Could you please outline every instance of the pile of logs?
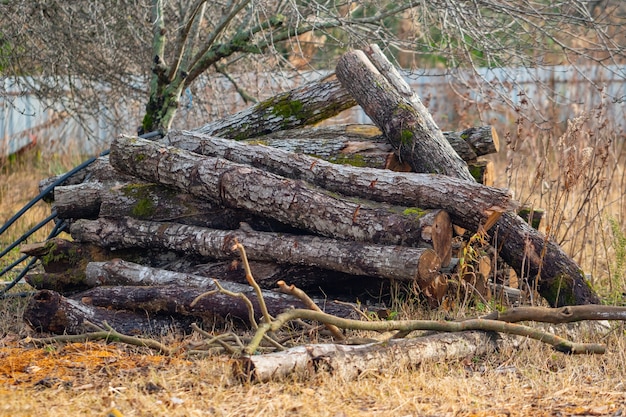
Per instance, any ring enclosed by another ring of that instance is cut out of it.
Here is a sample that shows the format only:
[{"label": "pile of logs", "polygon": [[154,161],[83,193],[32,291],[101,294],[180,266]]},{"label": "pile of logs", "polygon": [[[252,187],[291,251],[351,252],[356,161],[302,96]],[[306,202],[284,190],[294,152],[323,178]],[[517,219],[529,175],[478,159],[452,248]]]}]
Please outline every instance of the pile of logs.
[{"label": "pile of logs", "polygon": [[[45,271],[27,275],[27,282],[39,290],[24,314],[34,328],[55,333],[81,333],[86,323],[107,323],[123,333],[151,332],[201,319],[232,318],[249,321],[247,305],[231,293],[247,294],[259,315],[258,300],[233,245],[238,241],[244,246],[256,281],[261,287],[270,315],[306,304],[291,295],[272,291],[280,280],[326,297],[315,300],[324,311],[346,318],[354,313],[353,308],[333,299],[355,300],[383,292],[390,281],[413,282],[425,296],[440,301],[447,277],[443,272],[451,263],[453,227],[491,237],[499,254],[520,275],[536,281],[538,290],[553,305],[597,303],[578,266],[553,243],[515,214],[517,207],[507,190],[489,187],[489,167],[476,158],[498,150],[497,136],[490,126],[443,134],[419,99],[375,46],[364,51],[347,52],[339,61],[335,75],[298,88],[193,131],[173,131],[155,141],[132,137],[115,138],[110,152],[54,190],[53,207],[59,218],[69,222],[72,241],[58,239],[22,247],[22,252],[39,257]],[[308,127],[359,103],[377,126]],[[477,168],[480,183],[471,175],[467,164]]]}]

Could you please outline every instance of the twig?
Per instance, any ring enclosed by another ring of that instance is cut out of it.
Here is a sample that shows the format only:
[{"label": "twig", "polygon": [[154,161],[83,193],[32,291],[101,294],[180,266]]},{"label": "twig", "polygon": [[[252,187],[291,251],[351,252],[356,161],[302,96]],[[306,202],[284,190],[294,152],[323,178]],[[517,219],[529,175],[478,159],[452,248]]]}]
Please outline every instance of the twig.
[{"label": "twig", "polygon": [[245,270],[246,278],[248,282],[254,289],[257,295],[262,315],[266,323],[269,323],[273,320],[267,309],[261,289],[253,277],[244,246],[235,239],[235,243],[231,250],[239,250]]},{"label": "twig", "polygon": [[207,332],[199,328],[196,323],[192,323],[191,328],[195,331],[210,339],[204,342],[208,346],[218,344],[228,352],[232,355],[238,354],[238,350],[231,346],[223,340],[225,338],[231,335],[225,334],[214,336]]},{"label": "twig", "polygon": [[[298,288],[293,284],[288,286],[283,280],[279,280],[277,284],[281,292],[292,295],[298,298],[309,308],[314,311],[322,312],[322,311],[308,295],[302,290]],[[345,339],[345,337],[339,328],[331,324],[324,323],[326,327],[332,334],[335,338],[341,341]]]},{"label": "twig", "polygon": [[472,330],[492,331],[529,337],[551,345],[556,351],[573,354],[590,353],[600,354],[605,353],[606,348],[603,344],[587,343],[576,343],[537,329],[522,325],[493,320],[477,319],[472,319],[460,322],[450,322],[426,320],[382,321],[373,321],[367,322],[341,318],[321,312],[301,309],[295,309],[280,313],[272,323],[262,323],[243,353],[250,355],[256,351],[265,333],[269,331],[276,331],[289,321],[296,319],[307,319],[332,324],[343,329],[361,330],[382,332],[391,331],[406,331],[425,330],[449,332],[458,332]]},{"label": "twig", "polygon": [[89,327],[96,329],[98,331],[77,335],[61,335],[47,338],[29,339],[27,340],[36,345],[40,345],[58,342],[82,342],[90,340],[102,340],[119,342],[131,345],[146,347],[168,355],[172,354],[172,350],[159,342],[155,340],[135,337],[122,334],[113,329],[105,321],[103,324],[104,328],[95,325],[85,320],[84,324]]}]

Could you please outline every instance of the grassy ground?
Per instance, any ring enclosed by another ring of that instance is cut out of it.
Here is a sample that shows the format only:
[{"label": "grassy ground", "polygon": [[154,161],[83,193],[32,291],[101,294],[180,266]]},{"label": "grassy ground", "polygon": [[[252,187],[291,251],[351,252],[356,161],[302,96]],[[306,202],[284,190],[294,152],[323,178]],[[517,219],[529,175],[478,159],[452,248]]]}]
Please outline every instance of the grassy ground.
[{"label": "grassy ground", "polygon": [[[162,356],[145,349],[101,342],[54,344],[36,348],[30,344],[31,330],[20,320],[25,298],[0,299],[0,416],[106,415],[114,407],[125,416],[267,415],[286,416],[375,416],[379,415],[466,416],[522,415],[553,416],[570,415],[617,416],[626,414],[626,346],[623,326],[617,325],[601,333],[580,333],[580,341],[596,341],[608,344],[608,353],[601,356],[564,356],[534,341],[523,341],[518,349],[509,348],[483,356],[444,363],[425,363],[413,369],[371,370],[355,381],[346,381],[334,376],[318,377],[312,380],[261,384],[240,384],[230,377],[231,360],[226,355],[193,360],[183,355]],[[548,209],[548,232],[564,246],[593,277],[595,288],[611,303],[622,304],[625,279],[626,239],[620,247],[624,234],[624,140],[588,121],[576,130],[546,134],[519,123],[520,129],[505,137],[509,150],[497,158],[498,185],[514,188],[517,198],[531,205]],[[36,149],[0,166],[0,223],[5,221],[37,193],[37,182],[41,179],[64,171],[81,161],[78,156],[44,157]],[[41,202],[0,239],[0,248],[4,248],[22,233],[49,214],[49,207]],[[43,239],[50,229],[46,228],[28,240],[34,242]],[[16,250],[0,262],[2,268],[19,255]],[[183,342],[172,337],[164,342],[173,347]]]}]

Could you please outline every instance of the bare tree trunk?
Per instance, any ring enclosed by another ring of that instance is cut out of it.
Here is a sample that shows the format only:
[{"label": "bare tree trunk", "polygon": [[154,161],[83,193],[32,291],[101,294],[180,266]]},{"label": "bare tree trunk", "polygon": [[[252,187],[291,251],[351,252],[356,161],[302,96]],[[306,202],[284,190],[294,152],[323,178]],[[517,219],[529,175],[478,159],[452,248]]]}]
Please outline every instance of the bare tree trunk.
[{"label": "bare tree trunk", "polygon": [[172,132],[164,138],[163,142],[192,152],[215,157],[223,157],[238,163],[248,164],[290,178],[304,180],[330,191],[396,205],[426,208],[441,208],[449,212],[453,223],[475,231],[492,213],[513,210],[517,207],[508,190],[485,187],[473,181],[469,182],[441,175],[406,173],[399,174],[391,171],[366,169],[345,165],[334,164],[305,155],[288,152],[260,145],[246,145],[224,139],[192,134],[188,132]]},{"label": "bare tree trunk", "polygon": [[135,220],[130,218],[120,219],[101,219],[95,220],[80,220],[74,223],[71,228],[72,237],[78,241],[91,243],[104,247],[135,247],[169,249],[203,257],[210,260],[217,259],[232,259],[234,255],[231,249],[235,239],[244,245],[249,259],[254,260],[313,266],[357,275],[402,280],[418,280],[418,282],[429,282],[436,276],[441,265],[439,257],[430,249],[373,245],[350,241],[342,241],[325,238],[250,231],[228,231],[209,229],[172,223],[161,223]]},{"label": "bare tree trunk", "polygon": [[[203,156],[142,139],[121,137],[113,142],[111,150],[111,162],[115,168],[134,174],[146,180],[172,186],[201,198],[232,208],[245,209],[259,215],[270,217],[280,222],[326,236],[380,244],[419,246],[423,241],[421,236],[424,228],[433,226],[426,223],[430,218],[423,216],[423,211],[391,207],[387,205],[377,207],[369,201],[350,202],[333,196],[326,190],[316,189],[305,183],[278,176],[250,166],[238,164],[222,159]],[[435,220],[444,220],[440,216]]]},{"label": "bare tree trunk", "polygon": [[[375,66],[362,51],[355,51],[343,55],[337,66],[338,77],[372,119],[382,130],[403,158],[418,172],[441,173],[470,181],[474,181],[465,163],[456,155],[425,107],[388,62]],[[576,304],[598,303],[599,299],[587,282],[578,265],[562,251],[560,247],[532,228],[518,216],[512,213],[504,213],[491,233],[504,260],[515,269],[519,276],[527,276],[532,280],[538,279],[539,292],[553,306]],[[381,61],[385,57],[373,47],[367,50],[373,61]]]},{"label": "bare tree trunk", "polygon": [[240,140],[264,135],[275,131],[296,128],[317,123],[356,105],[354,100],[333,74],[318,81],[294,89],[290,91],[273,97],[223,119],[209,123],[194,130],[200,133]]}]

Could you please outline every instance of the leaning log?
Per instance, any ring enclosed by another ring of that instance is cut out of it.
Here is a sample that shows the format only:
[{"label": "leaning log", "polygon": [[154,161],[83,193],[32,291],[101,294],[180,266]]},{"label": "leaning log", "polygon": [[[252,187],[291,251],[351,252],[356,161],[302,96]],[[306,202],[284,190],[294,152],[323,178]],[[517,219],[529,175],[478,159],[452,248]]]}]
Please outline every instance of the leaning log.
[{"label": "leaning log", "polygon": [[94,220],[78,220],[71,227],[71,235],[76,241],[92,243],[107,248],[114,247],[118,248],[131,247],[168,249],[203,257],[209,260],[233,258],[232,246],[236,240],[244,245],[249,259],[311,266],[343,272],[354,275],[423,282],[428,283],[436,276],[441,265],[439,258],[433,250],[429,249],[367,244],[351,241],[343,241],[306,235],[292,235],[245,230],[231,231],[217,230],[166,222],[162,223],[136,220],[131,218],[117,219],[100,219]]},{"label": "leaning log", "polygon": [[318,81],[307,84],[258,103],[249,108],[222,119],[207,124],[194,130],[203,133],[237,140],[241,140],[264,135],[279,130],[292,129],[320,122],[356,105],[354,100],[332,73]]},{"label": "leaning log", "polygon": [[[234,163],[225,159],[209,157],[138,138],[121,137],[112,142],[110,160],[115,168],[147,180],[174,187],[199,197],[228,207],[246,210],[323,236],[389,245],[419,246],[423,241],[421,236],[424,229],[433,227],[428,221],[433,217],[423,216],[423,211],[391,207],[387,205],[376,206],[370,201],[352,202],[332,195],[328,191],[313,187],[308,184],[283,177],[246,165]],[[433,219],[443,220],[440,216]]]},{"label": "leaning log", "polygon": [[[473,180],[464,161],[456,155],[425,107],[376,46],[372,46],[367,51],[372,61],[362,51],[348,52],[339,60],[336,70],[338,77],[364,110],[381,129],[400,154],[417,172],[441,173],[466,180]],[[502,257],[521,276],[527,276],[531,280],[538,279],[538,291],[553,306],[596,303],[600,300],[588,283],[579,266],[563,252],[559,246],[528,225],[518,216],[512,213],[504,213],[490,234],[497,244]]]},{"label": "leaning log", "polygon": [[191,323],[181,318],[158,314],[147,317],[145,313],[120,310],[112,310],[108,308],[85,305],[79,301],[64,297],[54,291],[42,290],[33,296],[26,307],[23,315],[24,319],[35,331],[58,334],[82,334],[94,330],[86,324],[86,321],[101,327],[105,322],[119,332],[129,335],[146,334],[159,335],[171,333],[172,329],[179,328],[185,330]]},{"label": "leaning log", "polygon": [[248,145],[229,140],[186,132],[171,132],[162,139],[163,143],[208,156],[225,158],[234,162],[251,165],[285,177],[303,180],[328,190],[346,195],[397,205],[427,208],[442,208],[450,214],[453,223],[474,231],[495,212],[514,210],[516,206],[508,190],[485,187],[473,181],[465,181],[442,175],[410,173],[402,173],[334,164],[309,156],[290,152],[261,145]]},{"label": "leaning log", "polygon": [[392,339],[382,342],[359,345],[319,344],[298,346],[281,352],[249,356],[238,359],[233,365],[233,373],[239,380],[264,382],[289,378],[309,378],[319,374],[331,374],[343,379],[354,379],[363,374],[400,371],[404,369],[411,368],[428,361],[438,361],[442,362],[485,354],[498,348],[496,339],[492,334],[476,331],[469,331],[456,334],[445,333],[410,339]]}]

